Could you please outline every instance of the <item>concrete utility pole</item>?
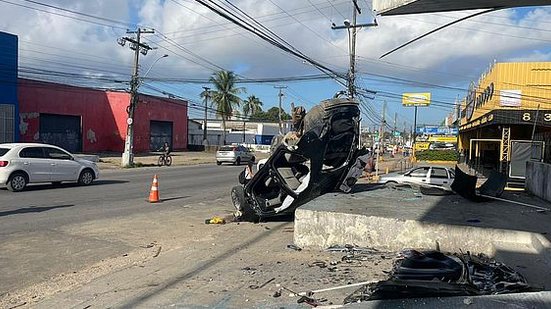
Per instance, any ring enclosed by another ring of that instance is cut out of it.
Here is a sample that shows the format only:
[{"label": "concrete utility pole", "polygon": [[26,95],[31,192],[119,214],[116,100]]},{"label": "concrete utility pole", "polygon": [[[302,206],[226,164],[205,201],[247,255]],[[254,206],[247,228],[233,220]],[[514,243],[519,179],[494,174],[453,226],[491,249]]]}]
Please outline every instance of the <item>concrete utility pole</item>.
[{"label": "concrete utility pole", "polygon": [[348,95],[350,99],[354,98],[356,93],[355,86],[355,56],[356,42],[357,28],[376,26],[378,25],[376,21],[372,23],[364,24],[357,24],[357,14],[361,14],[361,10],[356,0],[352,0],[353,4],[353,8],[352,25],[349,20],[344,20],[344,26],[332,26],[332,30],[339,29],[347,29],[349,38],[349,43],[350,65],[347,80]]},{"label": "concrete utility pole", "polygon": [[284,95],[281,90],[287,88],[287,86],[274,86],[274,88],[279,89],[279,95],[278,93],[279,101],[278,117],[279,119],[279,135],[283,135],[282,124],[282,98]]},{"label": "concrete utility pole", "polygon": [[386,114],[386,108],[387,104],[384,100],[382,111],[382,120],[381,125],[379,131],[379,141],[377,157],[376,168],[376,178],[379,174],[379,160],[381,156],[381,152],[383,151],[384,147],[384,142],[383,144],[384,136],[384,129],[386,122],[385,116]]},{"label": "concrete utility pole", "polygon": [[206,87],[203,87],[205,95],[204,101],[205,101],[204,115],[203,134],[203,144],[205,148],[205,152],[207,150],[206,148],[208,145],[207,125],[207,117],[208,99],[210,95],[209,91],[211,89],[210,88],[205,86]]},{"label": "concrete utility pole", "polygon": [[127,31],[127,34],[136,34],[136,38],[124,37],[118,39],[118,43],[123,47],[127,41],[130,43],[129,48],[135,51],[134,58],[134,65],[133,72],[130,84],[130,93],[131,97],[129,106],[127,108],[128,117],[127,122],[127,131],[124,151],[122,155],[122,159],[121,164],[123,167],[127,167],[133,164],[133,153],[134,117],[135,111],[138,101],[139,75],[139,54],[147,55],[148,51],[152,49],[147,43],[141,43],[141,34],[154,33],[154,30],[150,30],[138,28],[136,31]]},{"label": "concrete utility pole", "polygon": [[392,138],[394,142],[395,145],[396,143],[396,133],[395,133],[397,129],[396,125],[397,119],[397,114],[395,111],[394,115],[393,130],[392,134]]}]

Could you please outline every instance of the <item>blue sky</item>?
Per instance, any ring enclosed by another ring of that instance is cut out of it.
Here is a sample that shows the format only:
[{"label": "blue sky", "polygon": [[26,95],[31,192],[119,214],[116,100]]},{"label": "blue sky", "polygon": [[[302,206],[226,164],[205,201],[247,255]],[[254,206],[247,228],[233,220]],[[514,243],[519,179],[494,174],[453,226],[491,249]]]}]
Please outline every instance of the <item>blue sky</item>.
[{"label": "blue sky", "polygon": [[[26,3],[31,9],[0,2],[0,30],[16,34],[20,37],[20,68],[49,70],[87,76],[80,79],[56,77],[58,81],[97,86],[98,79],[129,80],[132,61],[131,51],[116,44],[117,38],[125,35],[127,24],[137,24],[157,30],[155,34],[144,36],[144,40],[157,49],[141,59],[142,73],[164,53],[170,55],[155,64],[148,77],[164,79],[206,79],[219,68],[233,70],[243,76],[256,79],[320,74],[315,68],[281,51],[223,19],[191,0],[132,0],[86,1],[40,0],[47,4],[104,18],[99,20],[33,4]],[[551,9],[546,6],[498,11],[471,19],[438,32],[382,59],[378,57],[395,47],[432,29],[473,12],[452,12],[403,16],[377,17],[379,27],[362,29],[358,34],[357,51],[358,86],[378,92],[374,99],[364,101],[369,114],[364,117],[365,125],[373,126],[381,114],[383,102],[387,102],[386,118],[392,120],[396,112],[398,116],[398,127],[410,127],[413,121],[413,109],[400,107],[400,95],[405,92],[431,92],[435,105],[419,111],[418,123],[437,124],[451,111],[456,98],[465,96],[469,83],[474,80],[494,61],[551,61]],[[237,0],[232,2],[300,51],[339,72],[346,72],[348,65],[348,40],[346,32],[331,30],[331,23],[340,24],[351,15],[351,0],[269,1]],[[282,106],[288,110],[291,102],[309,107],[341,90],[342,86],[330,80],[279,83],[287,86]],[[150,82],[155,88],[197,101],[203,85],[184,83]],[[263,101],[266,109],[277,105],[277,91],[273,84],[245,84],[247,95],[255,95]],[[359,1],[364,8],[363,22],[374,17],[369,14],[369,1]],[[55,79],[52,75],[23,73],[25,77]],[[190,109],[190,117],[203,116],[199,109]],[[125,84],[109,83],[103,86],[125,88]],[[152,91],[143,86],[142,91]]]}]

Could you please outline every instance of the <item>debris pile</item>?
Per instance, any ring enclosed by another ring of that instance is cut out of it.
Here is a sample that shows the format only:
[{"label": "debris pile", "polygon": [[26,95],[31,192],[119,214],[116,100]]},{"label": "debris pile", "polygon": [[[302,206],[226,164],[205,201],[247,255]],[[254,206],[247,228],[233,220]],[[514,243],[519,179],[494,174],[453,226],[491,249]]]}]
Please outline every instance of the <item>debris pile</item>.
[{"label": "debris pile", "polygon": [[371,300],[426,297],[467,296],[512,293],[526,291],[530,288],[525,278],[520,274],[509,267],[482,254],[472,256],[469,252],[458,254],[447,254],[437,251],[425,251],[407,250],[402,252],[400,258],[396,260],[387,280],[368,284],[355,291],[345,299],[344,304]]}]

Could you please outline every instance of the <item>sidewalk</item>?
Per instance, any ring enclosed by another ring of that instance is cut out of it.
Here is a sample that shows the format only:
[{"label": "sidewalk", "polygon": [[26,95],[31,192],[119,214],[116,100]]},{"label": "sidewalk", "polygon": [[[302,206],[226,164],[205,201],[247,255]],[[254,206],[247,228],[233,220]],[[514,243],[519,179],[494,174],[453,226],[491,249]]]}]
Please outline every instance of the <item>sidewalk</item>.
[{"label": "sidewalk", "polygon": [[[173,160],[172,165],[175,166],[182,166],[202,164],[215,164],[215,152],[202,152],[180,151],[176,152],[172,152],[171,155]],[[103,154],[98,154],[99,158],[98,166],[102,169],[117,169],[121,168],[121,154],[117,153],[105,153]],[[134,155],[134,161],[137,166],[157,166],[157,163],[160,153],[143,153]],[[268,157],[268,154],[257,152],[254,157],[258,160]]]}]

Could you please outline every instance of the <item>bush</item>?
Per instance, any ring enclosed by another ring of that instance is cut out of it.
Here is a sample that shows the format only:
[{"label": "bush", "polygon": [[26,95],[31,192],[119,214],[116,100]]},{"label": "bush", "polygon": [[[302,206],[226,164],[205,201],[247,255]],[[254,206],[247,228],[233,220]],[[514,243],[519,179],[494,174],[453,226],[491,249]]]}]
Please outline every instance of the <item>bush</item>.
[{"label": "bush", "polygon": [[457,161],[458,159],[458,152],[454,150],[424,150],[426,151],[421,151],[416,153],[416,156],[417,160],[422,161]]}]

